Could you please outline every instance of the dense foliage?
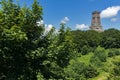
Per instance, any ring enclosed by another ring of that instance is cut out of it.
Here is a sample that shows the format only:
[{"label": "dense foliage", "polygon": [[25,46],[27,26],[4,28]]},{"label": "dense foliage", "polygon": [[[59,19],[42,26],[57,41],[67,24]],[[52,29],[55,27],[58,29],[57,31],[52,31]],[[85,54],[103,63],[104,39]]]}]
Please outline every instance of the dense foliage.
[{"label": "dense foliage", "polygon": [[[103,75],[105,74],[106,79],[111,80],[115,80],[120,79],[120,71],[119,73],[120,67],[120,61],[119,63],[120,57],[120,30],[112,29],[105,30],[105,31],[101,33],[94,31],[89,30],[87,31],[79,31],[81,30],[72,31],[72,30],[68,28],[67,29],[65,24],[60,24],[60,28],[56,34],[56,32],[54,28],[53,28],[48,32],[45,31],[45,27],[43,23],[39,25],[36,23],[39,22],[43,20],[42,14],[42,8],[39,4],[37,0],[34,0],[33,4],[29,8],[25,6],[21,7],[19,4],[15,4],[12,0],[1,0],[0,19],[0,80],[46,80],[50,79],[52,80],[56,79],[71,80],[96,80],[96,78],[100,76],[101,72]],[[108,75],[106,77],[106,74],[110,74]]]},{"label": "dense foliage", "polygon": [[72,31],[72,34],[74,38],[74,43],[78,44],[77,45],[77,48],[79,51],[80,52],[84,51],[81,49],[85,47],[84,46],[88,47],[87,52],[88,50],[89,52],[89,48],[91,52],[91,47],[94,48],[98,47],[99,46],[106,48],[106,49],[111,48],[120,48],[120,30],[114,29],[109,29],[107,30],[106,30],[103,32],[102,33],[90,30],[86,31],[76,30],[77,31]]}]

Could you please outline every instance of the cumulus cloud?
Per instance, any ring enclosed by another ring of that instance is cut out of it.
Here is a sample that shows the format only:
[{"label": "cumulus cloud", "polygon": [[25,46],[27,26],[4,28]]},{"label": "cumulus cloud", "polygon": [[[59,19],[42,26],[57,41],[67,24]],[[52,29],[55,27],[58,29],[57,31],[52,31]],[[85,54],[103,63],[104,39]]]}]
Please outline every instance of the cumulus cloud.
[{"label": "cumulus cloud", "polygon": [[120,6],[111,6],[113,7],[109,7],[102,11],[101,12],[100,16],[101,14],[101,18],[108,18],[116,16],[120,10]]},{"label": "cumulus cloud", "polygon": [[62,19],[61,22],[61,23],[66,24],[69,20],[69,18],[68,17],[64,17],[63,21]]},{"label": "cumulus cloud", "polygon": [[115,22],[119,19],[117,18],[113,18],[109,21],[114,22]]},{"label": "cumulus cloud", "polygon": [[46,23],[45,28],[45,32],[49,32],[53,27],[53,25],[51,24],[47,25]]},{"label": "cumulus cloud", "polygon": [[85,30],[89,28],[89,26],[85,24],[76,24],[76,29],[78,29]]}]

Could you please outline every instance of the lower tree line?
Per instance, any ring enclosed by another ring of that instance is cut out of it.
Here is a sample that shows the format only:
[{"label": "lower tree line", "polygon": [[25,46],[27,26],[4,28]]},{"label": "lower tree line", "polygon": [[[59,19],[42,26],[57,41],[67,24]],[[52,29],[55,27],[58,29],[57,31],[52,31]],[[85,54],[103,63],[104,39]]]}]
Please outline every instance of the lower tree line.
[{"label": "lower tree line", "polygon": [[78,30],[70,32],[72,33],[74,40],[74,44],[75,42],[77,44],[76,48],[77,46],[78,51],[84,54],[99,46],[106,48],[104,49],[115,48],[120,48],[120,30],[119,30],[113,28],[106,30],[105,31],[100,33],[101,32],[97,32],[92,30],[84,31]]}]

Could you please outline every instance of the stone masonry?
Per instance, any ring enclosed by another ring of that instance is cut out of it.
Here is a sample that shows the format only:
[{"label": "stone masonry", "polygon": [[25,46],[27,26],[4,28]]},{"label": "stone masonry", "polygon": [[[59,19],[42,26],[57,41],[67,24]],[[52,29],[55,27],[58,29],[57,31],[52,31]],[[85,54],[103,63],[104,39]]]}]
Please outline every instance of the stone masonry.
[{"label": "stone masonry", "polygon": [[90,29],[93,30],[100,32],[103,32],[103,29],[101,25],[100,12],[96,11],[95,10],[92,14],[92,19]]}]

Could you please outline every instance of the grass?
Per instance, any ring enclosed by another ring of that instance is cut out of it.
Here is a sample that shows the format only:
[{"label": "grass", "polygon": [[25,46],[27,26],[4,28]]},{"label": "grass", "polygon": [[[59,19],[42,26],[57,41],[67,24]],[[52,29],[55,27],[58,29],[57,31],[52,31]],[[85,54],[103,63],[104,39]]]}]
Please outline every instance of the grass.
[{"label": "grass", "polygon": [[107,80],[107,79],[109,75],[109,73],[103,72],[101,72],[97,77],[89,79],[90,80]]},{"label": "grass", "polygon": [[91,80],[107,80],[107,79],[110,75],[110,73],[113,69],[115,65],[114,66],[113,62],[117,62],[120,61],[120,54],[119,56],[109,57],[108,56],[107,61],[103,63],[105,65],[101,68],[102,70],[98,76],[94,78],[88,79]]},{"label": "grass", "polygon": [[[94,78],[90,78],[89,80],[107,80],[113,70],[113,69],[115,66],[113,62],[119,62],[120,60],[120,55],[116,55],[118,56],[108,57],[107,56],[107,61],[106,62],[102,62],[103,66],[99,68],[98,67],[99,75],[98,76]],[[77,58],[77,61],[85,63],[87,65],[91,64],[90,63],[90,59],[93,55],[93,53],[90,53],[86,55],[82,55],[81,57]],[[107,55],[108,53],[108,51],[110,50],[106,50]]]},{"label": "grass", "polygon": [[[107,80],[108,78],[108,76],[109,78],[115,66],[114,62],[119,62],[120,60],[120,55],[117,55],[112,57],[107,57],[107,58],[106,62],[102,62],[102,66],[98,67],[97,68],[97,69],[99,73],[99,75],[93,78],[87,79],[90,80]],[[91,52],[92,53],[89,53],[85,55],[81,55],[81,57],[77,57],[79,58],[75,59],[79,62],[81,62],[85,64],[85,65],[89,65],[90,63],[90,61],[91,57],[95,54]],[[108,51],[110,50],[106,50],[106,54],[108,54]]]},{"label": "grass", "polygon": [[86,63],[84,64],[89,65],[90,61],[90,59],[93,55],[92,51],[91,53],[86,54],[88,55],[83,55],[80,57],[76,59],[80,62]]}]

